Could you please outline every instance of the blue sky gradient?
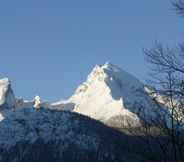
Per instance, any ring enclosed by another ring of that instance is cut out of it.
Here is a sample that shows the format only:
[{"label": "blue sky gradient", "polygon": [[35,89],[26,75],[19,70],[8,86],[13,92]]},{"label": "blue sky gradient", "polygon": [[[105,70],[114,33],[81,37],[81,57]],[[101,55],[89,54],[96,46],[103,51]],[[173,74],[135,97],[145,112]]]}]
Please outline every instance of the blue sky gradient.
[{"label": "blue sky gradient", "polygon": [[0,77],[9,77],[12,81],[13,86],[16,96],[22,96],[27,99],[31,99],[37,94],[47,100],[55,100],[69,97],[80,83],[85,80],[87,76],[95,64],[101,64],[107,61],[118,65],[125,70],[133,74],[141,80],[147,79],[147,67],[142,49],[151,47],[156,39],[168,45],[174,46],[177,42],[181,42],[184,35],[183,30],[183,24],[184,20],[175,14],[169,0],[156,0],[152,1],[144,0],[135,1],[131,0],[54,0],[7,0],[0,2]]}]

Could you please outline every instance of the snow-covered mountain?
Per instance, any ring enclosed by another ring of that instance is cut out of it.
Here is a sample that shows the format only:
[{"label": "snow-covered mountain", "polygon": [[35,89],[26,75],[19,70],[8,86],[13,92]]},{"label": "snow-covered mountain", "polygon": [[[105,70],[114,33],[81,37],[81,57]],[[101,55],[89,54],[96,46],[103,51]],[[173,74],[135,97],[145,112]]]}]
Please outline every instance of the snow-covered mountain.
[{"label": "snow-covered mountain", "polygon": [[56,104],[54,106],[62,109],[69,110],[83,114],[110,124],[114,124],[118,126],[126,126],[130,125],[135,126],[139,126],[142,121],[156,121],[160,113],[164,111],[160,109],[150,96],[145,89],[145,85],[136,78],[130,74],[124,71],[118,67],[109,63],[102,65],[96,65],[96,66],[88,77],[86,82],[82,83],[77,89],[74,95],[67,101]]},{"label": "snow-covered mountain", "polygon": [[11,88],[11,84],[8,78],[3,78],[5,79],[0,79],[0,108],[2,107],[11,108],[15,105],[16,101],[14,94]]},{"label": "snow-covered mountain", "polygon": [[[136,78],[130,74],[122,70],[118,67],[109,63],[102,65],[96,65],[88,77],[86,81],[79,86],[73,96],[66,101],[60,101],[56,103],[51,104],[47,102],[41,103],[42,107],[54,109],[73,111],[107,123],[107,124],[119,127],[126,126],[140,126],[143,121],[158,121],[159,114],[164,112],[164,109],[160,109],[152,98],[148,92],[148,88]],[[26,101],[22,98],[19,99],[15,98],[13,91],[12,92],[10,81],[6,78],[1,80],[0,81],[0,120],[4,119],[5,116],[7,116],[8,112],[13,109],[18,110],[24,108],[32,108],[34,104],[34,101]]]},{"label": "snow-covered mountain", "polygon": [[[42,161],[47,162],[56,162],[61,161],[65,162],[72,161],[104,162],[111,161],[115,161],[120,162],[124,161],[139,162],[150,161],[145,158],[149,157],[149,151],[150,145],[155,149],[154,155],[160,157],[158,145],[148,137],[150,141],[146,145],[144,140],[135,136],[125,134],[105,125],[98,121],[99,120],[109,125],[116,127],[129,126],[140,126],[143,121],[156,121],[163,110],[157,107],[157,105],[150,95],[148,89],[140,81],[130,74],[111,64],[108,63],[104,65],[97,65],[88,77],[87,81],[80,85],[73,96],[66,101],[61,101],[51,104],[47,102],[42,102],[41,109],[33,109],[34,101],[26,101],[22,98],[15,98],[9,79],[4,79],[0,80],[0,162],[29,162],[31,161],[38,162]],[[59,111],[61,110],[69,110],[67,111]],[[144,138],[147,142],[147,137]]]},{"label": "snow-covered mountain", "polygon": [[11,87],[11,84],[8,78],[2,78],[4,79],[0,79],[0,121],[2,121],[8,112],[12,109],[13,109],[16,104],[16,99],[14,95],[13,91]]}]

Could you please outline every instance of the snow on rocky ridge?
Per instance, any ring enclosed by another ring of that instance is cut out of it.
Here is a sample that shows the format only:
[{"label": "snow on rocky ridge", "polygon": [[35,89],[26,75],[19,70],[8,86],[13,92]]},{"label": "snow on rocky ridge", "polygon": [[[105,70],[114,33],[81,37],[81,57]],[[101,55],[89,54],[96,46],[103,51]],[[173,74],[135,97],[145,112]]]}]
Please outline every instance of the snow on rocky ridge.
[{"label": "snow on rocky ridge", "polygon": [[[34,101],[26,101],[22,98],[18,99],[14,97],[10,82],[7,78],[0,80],[0,117],[2,118],[0,124],[0,162],[28,162],[32,161],[36,162],[78,161],[98,162],[113,161],[133,161],[131,162],[145,161],[139,155],[143,153],[148,149],[144,142],[136,137],[126,135],[104,125],[97,121],[87,117],[88,116],[114,126],[130,126],[128,125],[139,126],[144,120],[148,121],[153,119],[157,119],[157,109],[161,114],[162,110],[158,109],[155,103],[145,89],[145,86],[139,80],[116,66],[108,63],[104,65],[97,65],[88,77],[87,81],[80,85],[73,96],[69,100],[50,104],[44,101],[41,105],[41,109],[37,110],[33,109]],[[54,109],[63,110],[69,111],[58,111]]]},{"label": "snow on rocky ridge", "polygon": [[0,79],[0,107],[5,107],[10,108],[14,106],[16,101],[15,98],[13,91],[12,91],[10,82],[8,78],[3,78],[5,79]]},{"label": "snow on rocky ridge", "polygon": [[[158,114],[163,113],[163,110],[159,109],[156,104],[145,89],[145,85],[136,78],[130,74],[122,70],[118,67],[109,63],[102,65],[96,65],[88,77],[86,82],[82,83],[77,89],[73,96],[66,101],[60,101],[56,103],[51,104],[47,102],[42,103],[42,107],[54,109],[63,110],[73,111],[90,117],[104,122],[111,125],[111,123],[118,126],[140,126],[143,121],[148,121],[157,120]],[[16,99],[11,88],[10,80],[6,79],[2,79],[0,82],[0,107],[4,107],[0,111],[0,120],[2,120],[6,115],[10,108],[21,109],[26,107],[32,108],[35,101],[25,101],[22,99]]]},{"label": "snow on rocky ridge", "polygon": [[11,84],[8,78],[2,78],[4,79],[0,79],[0,120],[1,122],[4,118],[4,115],[7,114],[10,109],[11,109],[15,106],[16,100],[13,92],[11,88]]},{"label": "snow on rocky ridge", "polygon": [[[126,126],[130,125],[135,126],[139,126],[142,121],[148,121],[157,120],[158,114],[163,113],[163,110],[159,109],[156,104],[150,96],[145,89],[145,85],[136,78],[130,74],[124,71],[118,67],[109,63],[102,65],[96,65],[88,77],[86,82],[82,83],[77,89],[75,93],[69,100],[62,103],[56,104],[54,106],[62,109],[69,110],[83,114],[102,121],[107,123],[110,122],[116,122],[117,125],[122,125]],[[65,107],[66,102],[67,106]]]}]

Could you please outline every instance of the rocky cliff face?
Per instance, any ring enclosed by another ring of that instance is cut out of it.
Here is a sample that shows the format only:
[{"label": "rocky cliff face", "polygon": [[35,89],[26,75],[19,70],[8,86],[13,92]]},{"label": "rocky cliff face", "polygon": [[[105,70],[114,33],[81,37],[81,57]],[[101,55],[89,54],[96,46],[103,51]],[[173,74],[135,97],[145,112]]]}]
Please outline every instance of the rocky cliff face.
[{"label": "rocky cliff face", "polygon": [[5,79],[0,79],[0,107],[11,108],[14,106],[15,106],[16,100],[12,89],[11,88],[11,84],[8,78],[3,78]]},{"label": "rocky cliff face", "polygon": [[[108,63],[103,65],[97,65],[92,71],[85,82],[80,85],[74,94],[67,102],[67,106],[64,107],[65,103],[60,103],[60,105],[54,105],[60,107],[67,110],[72,110],[79,113],[89,116],[95,119],[100,120],[106,123],[110,123],[117,124],[117,126],[123,125],[126,126],[132,125],[133,126],[138,126],[144,121],[149,121],[156,120],[160,113],[163,113],[164,110],[158,109],[157,105],[150,96],[145,89],[145,85],[138,80],[138,79],[114,65]],[[68,108],[68,105],[72,106]]]}]

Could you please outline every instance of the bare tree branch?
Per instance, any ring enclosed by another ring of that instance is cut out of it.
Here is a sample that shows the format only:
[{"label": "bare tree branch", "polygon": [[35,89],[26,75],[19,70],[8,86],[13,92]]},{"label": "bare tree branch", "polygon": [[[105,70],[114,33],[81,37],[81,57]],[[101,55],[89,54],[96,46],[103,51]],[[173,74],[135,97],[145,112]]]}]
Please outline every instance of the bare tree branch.
[{"label": "bare tree branch", "polygon": [[[160,130],[165,130],[165,134],[170,140],[172,151],[172,157],[174,157],[174,161],[184,161],[184,157],[182,153],[184,150],[184,132],[180,130],[184,128],[184,44],[179,44],[176,48],[172,49],[165,47],[160,43],[156,43],[155,47],[151,49],[144,50],[146,57],[147,62],[151,65],[151,70],[152,74],[152,82],[154,86],[154,93],[157,94],[154,101],[158,101],[157,96],[162,96],[162,103],[160,106],[168,107],[167,108],[170,112],[168,119],[170,118],[169,123],[171,125],[165,124],[160,124],[154,123]],[[169,147],[162,145],[162,150]],[[162,122],[165,123],[165,121]]]},{"label": "bare tree branch", "polygon": [[184,16],[184,0],[176,0],[173,2],[172,3],[176,11],[179,15]]}]

